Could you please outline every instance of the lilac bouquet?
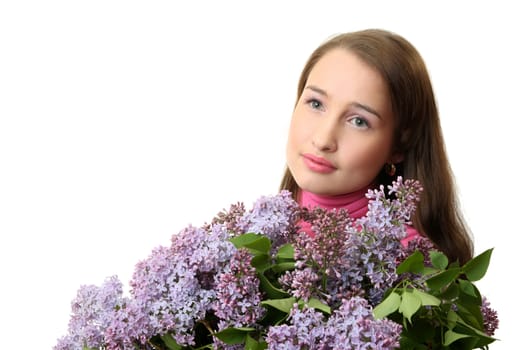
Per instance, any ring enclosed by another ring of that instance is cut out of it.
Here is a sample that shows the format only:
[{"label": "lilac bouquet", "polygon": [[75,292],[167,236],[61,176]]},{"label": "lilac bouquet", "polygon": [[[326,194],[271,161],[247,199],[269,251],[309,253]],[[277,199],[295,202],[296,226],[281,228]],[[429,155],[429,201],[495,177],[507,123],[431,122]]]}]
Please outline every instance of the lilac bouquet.
[{"label": "lilac bouquet", "polygon": [[[299,206],[287,191],[257,200],[249,211],[242,203],[234,204],[200,227],[189,226],[172,237],[171,246],[154,248],[149,257],[137,264],[130,285],[129,297],[123,294],[123,284],[113,275],[100,286],[82,286],[72,304],[72,312],[67,335],[59,339],[54,350],[123,349],[459,349],[485,348],[494,340],[493,335],[498,326],[497,314],[473,283],[482,278],[488,267],[492,250],[488,250],[461,266],[456,262],[451,262],[425,238],[420,237],[403,246],[400,241],[406,236],[405,228],[416,208],[422,188],[417,181],[399,178],[385,191],[383,187],[368,192],[368,215],[359,219],[352,219],[345,210],[306,209]],[[303,233],[300,225],[310,225],[312,234]]]}]

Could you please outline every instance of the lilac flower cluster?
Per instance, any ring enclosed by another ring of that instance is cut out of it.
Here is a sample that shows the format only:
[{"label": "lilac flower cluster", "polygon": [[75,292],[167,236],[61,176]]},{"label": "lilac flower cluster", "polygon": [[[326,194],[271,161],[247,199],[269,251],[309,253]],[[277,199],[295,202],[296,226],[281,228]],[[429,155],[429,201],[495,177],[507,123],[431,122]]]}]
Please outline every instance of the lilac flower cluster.
[{"label": "lilac flower cluster", "polygon": [[[237,339],[247,339],[269,349],[393,349],[399,347],[402,326],[392,320],[375,320],[371,309],[382,300],[385,292],[402,278],[396,272],[397,265],[416,249],[425,252],[425,262],[430,264],[428,252],[435,247],[428,239],[421,237],[404,246],[399,242],[406,236],[405,228],[416,208],[422,188],[417,182],[398,178],[385,194],[384,187],[369,192],[368,214],[361,219],[352,220],[346,210],[302,209],[287,190],[277,195],[258,199],[248,212],[240,202],[217,215],[211,222],[200,227],[189,226],[172,237],[171,246],[155,248],[147,258],[136,265],[130,284],[130,296],[123,296],[122,284],[117,277],[108,278],[101,286],[82,286],[72,304],[72,316],[68,326],[68,334],[58,341],[54,350],[204,348],[235,350],[245,348],[243,344],[223,338],[224,334],[236,334]],[[482,312],[487,335],[493,334],[498,325],[497,314],[483,298]],[[311,234],[299,231],[303,224],[311,228]],[[177,346],[164,346],[173,341]]]},{"label": "lilac flower cluster", "polygon": [[[181,346],[195,345],[194,329],[197,323],[205,320],[208,312],[216,312],[219,324],[212,325],[215,331],[220,327],[235,326],[252,324],[262,316],[264,309],[259,305],[262,297],[258,287],[258,280],[245,251],[239,253],[229,240],[232,236],[249,231],[266,234],[276,242],[285,242],[292,234],[297,214],[298,206],[289,193],[284,192],[276,197],[263,197],[256,202],[252,210],[246,211],[242,202],[231,206],[229,211],[220,213],[211,223],[199,228],[190,226],[173,236],[171,246],[155,248],[148,258],[138,263],[131,281],[131,297],[122,297],[122,283],[115,277],[101,287],[91,286],[82,287],[72,307],[72,315],[67,336],[60,338],[54,349],[81,349],[85,348],[129,349],[144,345],[154,336],[168,334]],[[227,295],[235,291],[236,295]],[[224,302],[229,298],[229,303]]]},{"label": "lilac flower cluster", "polygon": [[251,265],[252,256],[247,249],[239,249],[233,256],[229,264],[223,272],[216,277],[217,282],[215,289],[217,294],[216,299],[213,304],[213,308],[216,317],[220,319],[218,326],[219,331],[228,327],[249,327],[254,325],[264,313],[264,308],[259,305],[262,300],[262,295],[259,289],[259,281],[257,277],[256,271]]},{"label": "lilac flower cluster", "polygon": [[93,285],[85,285],[80,287],[75,298],[72,302],[72,316],[69,322],[68,331],[68,335],[59,339],[58,343],[55,347],[56,350],[81,350],[86,347],[91,348],[97,347],[104,342],[104,332],[108,327],[112,320],[109,316],[114,312],[115,308],[122,307],[124,300],[122,296],[122,284],[115,275],[105,281],[100,287]]},{"label": "lilac flower cluster", "polygon": [[324,315],[313,308],[303,307],[301,310],[296,303],[290,312],[287,324],[276,326],[270,326],[266,338],[269,350],[296,350],[317,348],[324,336]]},{"label": "lilac flower cluster", "polygon": [[483,317],[485,333],[490,336],[494,335],[496,330],[499,326],[499,318],[497,312],[489,305],[491,305],[487,298],[483,296],[482,299],[481,312]]},{"label": "lilac flower cluster", "polygon": [[[121,298],[122,284],[114,282],[99,289],[92,287],[82,289],[74,305],[86,305],[85,309],[73,308],[73,315],[69,330],[69,335],[60,340],[55,349],[81,349],[85,346],[92,348],[103,347],[109,349],[131,349],[140,344],[145,345],[152,336],[168,334],[180,345],[194,345],[194,328],[197,322],[204,320],[207,311],[211,310],[213,301],[217,298],[214,288],[214,276],[224,271],[236,250],[229,240],[229,233],[223,225],[213,225],[207,230],[190,226],[172,237],[172,247],[159,247],[153,250],[149,257],[137,264],[131,282],[131,298]],[[109,298],[105,296],[111,292],[115,295]],[[93,324],[98,326],[95,333]]]},{"label": "lilac flower cluster", "polygon": [[397,281],[398,277],[396,270],[399,258],[403,253],[404,248],[400,242],[406,235],[406,225],[410,224],[410,219],[416,208],[422,188],[418,183],[411,180],[404,181],[399,176],[389,188],[389,195],[393,196],[393,200],[386,197],[383,186],[376,190],[370,190],[367,194],[369,201],[367,216],[356,220],[354,224],[350,229],[350,233],[345,244],[346,249],[345,260],[353,263],[345,265],[343,276],[342,290],[346,290],[350,286],[359,286],[366,291],[366,298],[373,305],[378,304],[383,297],[385,291]]},{"label": "lilac flower cluster", "polygon": [[234,235],[238,235],[243,233],[242,231],[240,222],[242,217],[246,214],[246,209],[244,203],[238,202],[230,206],[229,210],[224,209],[220,212],[212,219],[211,224],[207,224],[203,225],[204,230],[209,230],[212,226],[218,224],[223,225],[226,229]]},{"label": "lilac flower cluster", "polygon": [[399,177],[390,188],[389,194],[394,198],[388,199],[382,186],[379,190],[370,191],[367,195],[370,200],[367,216],[353,221],[345,210],[338,210],[327,211],[320,208],[302,212],[301,218],[310,224],[315,235],[312,237],[306,234],[297,234],[294,243],[295,251],[296,269],[285,273],[279,280],[285,290],[294,296],[307,300],[311,297],[317,297],[332,306],[342,299],[358,295],[365,296],[373,306],[380,302],[386,290],[394,284],[398,278],[396,268],[404,248],[399,241],[406,236],[405,226],[410,222],[410,218],[418,200],[422,189],[417,183],[405,182]]},{"label": "lilac flower cluster", "polygon": [[308,300],[313,297],[319,297],[318,292],[320,291],[318,287],[320,277],[311,267],[306,267],[302,269],[296,269],[291,271],[287,271],[279,278],[279,282],[282,288],[288,292],[294,297],[299,299]]},{"label": "lilac flower cluster", "polygon": [[345,265],[345,243],[348,238],[347,229],[352,221],[345,210],[335,210],[329,211],[319,208],[310,211],[304,210],[300,213],[301,219],[310,224],[315,235],[311,236],[304,232],[295,235],[293,243],[294,249],[294,258],[296,262],[296,269],[286,272],[279,280],[283,288],[292,295],[307,300],[311,297],[321,298],[325,303],[330,303],[330,296],[325,293],[329,288],[329,284],[338,280],[341,275],[341,267]]},{"label": "lilac flower cluster", "polygon": [[254,204],[253,208],[239,219],[239,231],[244,232],[252,232],[262,234],[266,236],[271,240],[274,247],[278,247],[283,244],[291,241],[296,231],[296,225],[299,215],[299,205],[292,197],[290,192],[286,191],[282,191],[278,196],[264,196],[259,198]]},{"label": "lilac flower cluster", "polygon": [[372,313],[372,308],[365,299],[358,297],[343,299],[340,308],[334,311],[332,315],[326,320],[324,315],[312,308],[306,306],[300,309],[296,303],[289,316],[289,324],[270,327],[266,339],[269,350],[281,350],[290,349],[294,350],[311,349],[327,350],[332,349],[348,350],[361,349],[376,349],[380,350],[395,349],[399,347],[399,337],[402,330],[402,326],[390,320],[375,320]]}]

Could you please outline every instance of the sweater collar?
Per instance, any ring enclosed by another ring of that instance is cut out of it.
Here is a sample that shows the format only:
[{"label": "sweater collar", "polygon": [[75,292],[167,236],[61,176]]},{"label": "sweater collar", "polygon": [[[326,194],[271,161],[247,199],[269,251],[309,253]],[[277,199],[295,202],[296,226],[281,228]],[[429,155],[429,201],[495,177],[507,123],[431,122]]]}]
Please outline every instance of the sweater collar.
[{"label": "sweater collar", "polygon": [[365,196],[368,191],[368,186],[360,190],[346,194],[334,196],[313,194],[314,193],[303,190],[300,191],[298,196],[300,205],[307,208],[312,209],[319,207],[330,210],[334,209],[341,209],[343,208],[347,210],[352,218],[358,218],[366,215],[368,208],[368,198]]}]

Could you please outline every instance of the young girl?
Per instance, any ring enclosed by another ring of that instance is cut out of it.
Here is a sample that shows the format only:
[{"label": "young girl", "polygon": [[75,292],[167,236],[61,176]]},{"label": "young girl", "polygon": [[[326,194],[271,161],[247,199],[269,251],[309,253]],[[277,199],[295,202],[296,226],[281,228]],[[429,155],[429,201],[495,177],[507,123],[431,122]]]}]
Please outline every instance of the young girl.
[{"label": "young girl", "polygon": [[366,215],[368,201],[365,194],[369,188],[389,184],[398,176],[408,179],[417,179],[424,188],[419,207],[412,221],[414,227],[409,229],[404,243],[419,234],[427,236],[453,261],[458,260],[463,263],[472,258],[473,244],[458,206],[452,174],[447,158],[435,99],[429,75],[423,60],[417,50],[404,38],[385,30],[365,30],[336,36],[324,43],[313,52],[306,64],[299,79],[297,99],[291,121],[286,152],[287,166],[280,188],[291,191],[295,199],[304,207],[347,208],[353,218]]}]

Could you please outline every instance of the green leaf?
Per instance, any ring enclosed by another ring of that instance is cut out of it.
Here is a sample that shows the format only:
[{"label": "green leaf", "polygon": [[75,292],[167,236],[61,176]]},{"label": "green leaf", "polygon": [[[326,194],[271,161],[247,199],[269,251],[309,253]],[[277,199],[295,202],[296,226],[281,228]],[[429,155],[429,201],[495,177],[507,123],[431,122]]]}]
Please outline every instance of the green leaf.
[{"label": "green leaf", "polygon": [[254,255],[251,261],[251,265],[259,272],[263,272],[267,270],[271,265],[268,254],[257,254],[255,255]]},{"label": "green leaf", "polygon": [[292,244],[283,244],[279,249],[276,255],[276,258],[277,262],[281,262],[285,261],[294,260],[294,248]]},{"label": "green leaf", "polygon": [[331,314],[331,308],[327,305],[322,302],[318,299],[314,298],[310,298],[306,304],[308,307],[316,309],[328,314]]},{"label": "green leaf", "polygon": [[288,317],[288,313],[286,312],[281,311],[271,307],[269,307],[266,312],[263,318],[259,321],[257,322],[264,326],[274,326],[279,325],[286,321]]},{"label": "green leaf", "polygon": [[230,240],[234,245],[237,249],[244,248],[242,247],[249,249],[250,252],[255,255],[258,254],[269,254],[270,249],[271,245],[271,242],[268,237],[254,233],[248,233],[231,238]]},{"label": "green leaf", "polygon": [[267,343],[263,341],[261,342],[259,342],[253,338],[249,335],[247,335],[245,345],[245,350],[262,350],[267,349]]},{"label": "green leaf", "polygon": [[403,314],[403,316],[411,323],[411,318],[419,309],[421,305],[421,300],[417,297],[414,294],[411,290],[405,290],[401,296],[401,302],[399,306],[399,312]]},{"label": "green leaf", "polygon": [[424,276],[433,275],[439,272],[440,270],[433,267],[430,267],[426,266],[422,269],[424,270],[420,273]]},{"label": "green leaf", "polygon": [[452,268],[439,273],[430,278],[426,282],[427,286],[431,289],[437,291],[446,286],[456,279],[460,275],[461,271],[457,266],[456,268]]},{"label": "green leaf", "polygon": [[467,303],[459,300],[456,305],[457,309],[457,313],[460,320],[469,325],[479,330],[483,330],[483,317],[480,308],[478,304]]},{"label": "green leaf", "polygon": [[285,292],[285,291],[274,286],[263,273],[258,272],[258,277],[260,282],[260,286],[262,290],[266,293],[269,298],[276,299],[284,298],[289,296],[289,294]]},{"label": "green leaf", "polygon": [[453,329],[455,326],[459,318],[459,317],[455,311],[453,310],[449,310],[449,311],[447,314],[447,319],[448,327],[449,329]]},{"label": "green leaf", "polygon": [[417,289],[412,289],[414,296],[415,296],[420,299],[421,303],[421,305],[426,306],[438,306],[441,304],[441,300],[438,298],[432,295]]},{"label": "green leaf", "polygon": [[459,282],[459,287],[461,291],[462,292],[467,295],[473,297],[477,299],[480,297],[479,293],[476,287],[470,282],[466,280],[461,279],[457,282]]},{"label": "green leaf", "polygon": [[228,344],[240,344],[244,343],[249,332],[256,330],[253,328],[236,328],[230,327],[213,334],[222,341]]},{"label": "green leaf", "polygon": [[401,274],[406,272],[415,273],[421,273],[424,268],[424,256],[420,251],[416,251],[408,257],[402,262],[398,265],[397,270],[397,274]]},{"label": "green leaf", "polygon": [[273,266],[272,265],[272,270],[277,273],[279,273],[281,272],[295,269],[295,262],[281,262],[283,263],[279,263]]},{"label": "green leaf", "polygon": [[443,346],[447,346],[451,345],[454,342],[460,339],[466,338],[470,337],[470,335],[457,333],[451,330],[447,330],[445,333]]},{"label": "green leaf", "polygon": [[457,298],[460,292],[459,287],[457,283],[451,283],[444,290],[443,289],[439,295],[439,297],[443,300],[447,300],[451,301]]},{"label": "green leaf", "polygon": [[168,332],[160,337],[161,339],[168,348],[170,350],[178,350],[182,349],[182,346],[178,344],[172,336]]},{"label": "green leaf", "polygon": [[400,344],[400,348],[398,349],[409,350],[428,350],[428,346],[422,344],[416,339],[411,338],[409,335],[401,333]]},{"label": "green leaf", "polygon": [[234,245],[237,249],[243,247],[247,244],[248,244],[257,240],[261,237],[259,234],[253,233],[247,233],[243,234],[229,239]]},{"label": "green leaf", "polygon": [[470,334],[474,338],[476,339],[475,344],[472,348],[481,348],[495,341],[496,339],[484,333],[485,332],[465,323],[459,319],[457,329],[458,330],[466,334]]},{"label": "green leaf", "polygon": [[470,281],[477,281],[483,278],[488,268],[493,248],[492,248],[485,251],[472,259],[465,264],[462,268],[463,273],[465,274]]},{"label": "green leaf", "polygon": [[[409,349],[428,350],[434,342],[435,336],[441,337],[441,333],[439,328],[421,318],[420,318],[411,325],[405,325],[403,330],[401,334],[400,345],[400,349]],[[404,325],[407,322],[403,322]]]},{"label": "green leaf", "polygon": [[286,313],[289,313],[293,306],[297,301],[295,297],[289,297],[291,298],[277,299],[273,299],[265,300],[260,303],[263,305],[268,305]]},{"label": "green leaf", "polygon": [[373,314],[376,319],[381,319],[385,317],[398,310],[401,302],[401,297],[396,292],[392,292],[380,303],[373,309]]},{"label": "green leaf", "polygon": [[430,251],[430,253],[429,253],[432,265],[438,269],[444,270],[447,268],[448,264],[448,259],[444,253],[437,251]]}]

